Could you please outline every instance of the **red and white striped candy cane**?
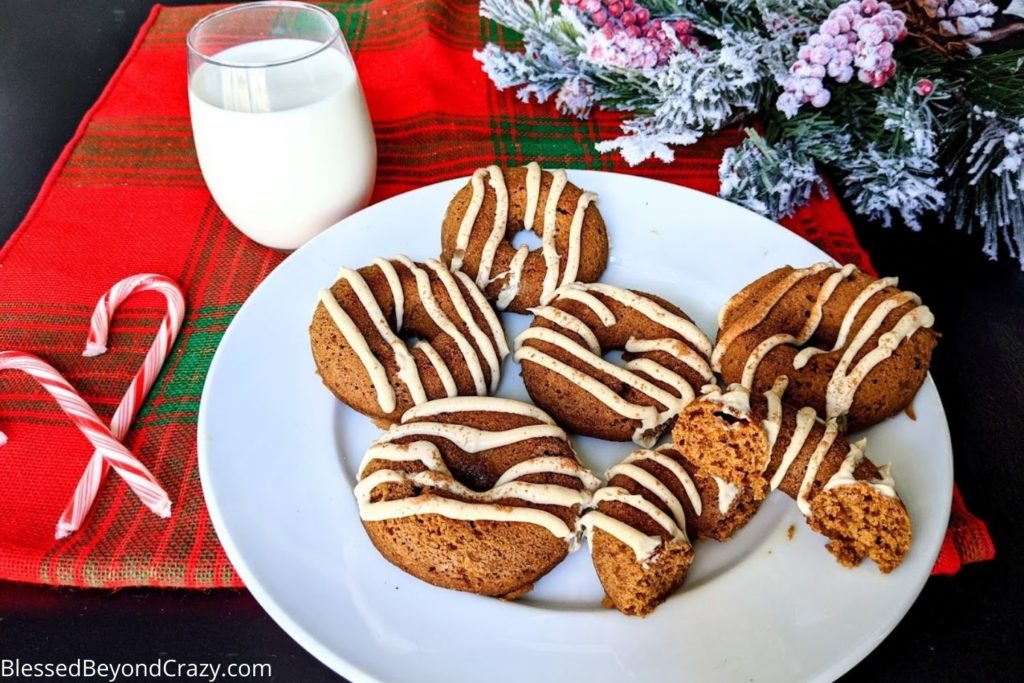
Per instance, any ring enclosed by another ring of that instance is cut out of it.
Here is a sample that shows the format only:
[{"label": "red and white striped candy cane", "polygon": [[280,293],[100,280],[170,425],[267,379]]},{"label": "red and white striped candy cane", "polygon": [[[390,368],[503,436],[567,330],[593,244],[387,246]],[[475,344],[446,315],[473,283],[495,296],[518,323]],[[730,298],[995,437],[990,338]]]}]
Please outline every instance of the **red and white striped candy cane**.
[{"label": "red and white striped candy cane", "polygon": [[[106,352],[110,323],[118,307],[128,298],[137,293],[152,291],[162,294],[166,300],[167,309],[156,336],[146,355],[142,366],[136,374],[111,420],[110,431],[116,439],[123,441],[165,361],[181,327],[185,310],[184,297],[177,283],[165,276],[156,274],[140,274],[125,278],[113,286],[99,301],[92,317],[84,356],[91,357]],[[110,466],[106,458],[97,450],[87,466],[72,498],[57,525],[56,538],[65,538],[79,528],[90,511],[100,487],[107,475]]]},{"label": "red and white striped candy cane", "polygon": [[170,517],[171,502],[166,493],[146,467],[133,456],[110,431],[92,409],[58,371],[40,358],[32,354],[18,351],[1,351],[0,356],[0,370],[19,370],[30,375],[51,395],[102,457],[113,467],[146,506],[161,517]]}]

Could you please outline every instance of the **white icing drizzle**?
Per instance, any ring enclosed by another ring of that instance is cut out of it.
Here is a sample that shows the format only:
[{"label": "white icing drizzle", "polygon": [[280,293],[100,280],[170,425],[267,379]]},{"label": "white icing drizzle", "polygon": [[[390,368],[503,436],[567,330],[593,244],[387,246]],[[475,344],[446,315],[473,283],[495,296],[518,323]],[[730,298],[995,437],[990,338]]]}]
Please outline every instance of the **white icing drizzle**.
[{"label": "white icing drizzle", "polygon": [[693,388],[685,378],[653,360],[648,358],[638,358],[625,363],[624,368],[635,373],[642,373],[653,379],[673,387],[679,394],[679,398],[682,404],[679,409],[692,401],[695,396]]},{"label": "white icing drizzle", "polygon": [[[454,520],[482,521],[524,522],[541,526],[560,539],[570,542],[576,537],[576,529],[570,528],[558,516],[540,509],[497,504],[491,501],[515,498],[534,504],[567,506],[583,505],[590,495],[586,492],[559,486],[530,484],[518,480],[484,492],[476,492],[453,480],[428,471],[411,474],[393,470],[379,470],[357,483],[355,490],[360,516],[365,521],[380,521],[424,514],[438,514]],[[371,503],[370,499],[373,488],[386,483],[398,483],[409,481],[418,486],[430,486],[471,500],[466,501],[433,495],[422,495],[394,500]]]},{"label": "white icing drizzle", "polygon": [[361,479],[368,465],[375,460],[382,460],[392,462],[420,461],[427,469],[445,474],[450,474],[436,445],[428,441],[417,441],[406,444],[382,443],[374,443],[366,452],[357,471],[357,477]]},{"label": "white icing drizzle", "polygon": [[658,425],[658,410],[653,406],[643,406],[628,402],[595,378],[568,365],[533,347],[523,346],[516,351],[514,356],[517,361],[527,360],[535,363],[564,377],[582,388],[602,403],[626,418],[640,420],[640,425],[634,433],[633,439],[640,445],[647,447],[653,445],[656,440],[655,436],[643,437],[643,433],[652,429]]},{"label": "white icing drizzle", "polygon": [[[616,486],[606,486],[595,493],[590,505],[594,508],[604,501],[619,502],[633,507],[647,515],[670,535],[672,541],[687,540],[685,516],[681,501],[660,479],[634,463],[641,460],[649,460],[658,464],[672,474],[680,482],[697,516],[703,512],[700,495],[690,476],[680,464],[666,453],[672,447],[664,447],[658,451],[646,450],[635,450],[621,462],[608,470],[606,477],[610,480],[619,474],[628,477],[662,501],[671,512],[671,516],[642,496],[630,493],[627,489]],[[580,521],[592,545],[593,530],[599,528],[625,544],[633,550],[638,561],[645,563],[663,543],[662,537],[648,535],[636,528],[595,509],[592,509]]]},{"label": "white icing drizzle", "polygon": [[[423,514],[438,514],[455,520],[483,520],[525,522],[542,526],[575,549],[578,534],[558,517],[546,511],[527,507],[516,507],[500,501],[517,498],[529,504],[584,508],[590,501],[592,491],[600,486],[600,480],[587,470],[572,456],[539,456],[518,463],[507,469],[489,490],[481,492],[470,489],[453,478],[438,447],[426,439],[400,444],[392,443],[397,439],[413,435],[441,437],[455,444],[465,452],[474,454],[513,443],[552,436],[567,441],[565,433],[551,422],[550,417],[531,405],[507,399],[488,397],[455,397],[414,407],[403,416],[405,420],[424,416],[482,410],[522,415],[543,420],[545,424],[531,425],[517,429],[491,432],[459,424],[428,422],[407,423],[395,426],[368,449],[359,468],[360,482],[354,487],[361,518],[367,521],[377,521]],[[372,492],[380,484],[410,482],[418,487],[434,489],[454,494],[457,498],[436,495],[429,490],[408,498],[370,503]],[[544,484],[522,481],[521,477],[539,473],[561,474],[576,478],[583,485],[580,489],[554,484]],[[368,464],[374,461],[408,462],[419,461],[427,470],[412,472],[382,468],[364,477]]]},{"label": "white icing drizzle", "polygon": [[796,501],[799,509],[806,516],[810,515],[810,503],[807,497],[809,495],[821,464],[830,449],[838,434],[838,425],[835,420],[828,420],[826,425],[824,433],[811,456],[798,492]]},{"label": "white icing drizzle", "polygon": [[542,250],[546,268],[542,287],[541,302],[546,302],[556,288],[558,277],[560,259],[555,242],[555,235],[558,204],[567,181],[566,173],[562,169],[551,172],[552,179],[544,209],[543,219]]},{"label": "white icing drizzle", "polygon": [[[514,343],[516,361],[529,360],[566,378],[623,417],[640,421],[632,437],[635,442],[645,447],[652,445],[654,437],[648,433],[670,420],[695,397],[694,389],[685,377],[651,358],[636,358],[621,366],[602,359],[600,341],[591,327],[579,318],[554,306],[546,305],[532,310],[536,316],[552,321],[559,327],[578,336],[587,347],[553,328],[533,326],[517,337]],[[633,308],[650,319],[681,335],[699,347],[710,349],[710,342],[692,323],[667,311],[646,297],[615,287],[597,284],[569,283],[556,290],[554,298],[576,300],[589,307],[606,327],[616,324],[617,320],[610,308],[589,290],[594,291]],[[523,345],[529,338],[550,344],[574,356],[588,365],[647,395],[663,407],[661,412],[652,406],[643,406],[627,401],[591,375],[580,371],[533,346]],[[630,338],[625,345],[626,352],[641,353],[657,351],[668,353],[707,379],[714,379],[710,368],[701,355],[682,340],[673,338],[642,340]],[[675,393],[662,387],[670,387]]]},{"label": "white icing drizzle", "polygon": [[524,244],[517,251],[510,262],[507,280],[499,291],[495,304],[499,310],[505,310],[514,300],[518,294],[520,286],[521,278],[525,262],[530,252],[530,248]]},{"label": "white icing drizzle", "polygon": [[495,165],[487,166],[489,177],[489,183],[495,193],[496,199],[495,212],[492,229],[481,251],[480,262],[476,278],[476,285],[482,289],[488,284],[493,263],[499,245],[504,238],[507,224],[509,200],[506,183],[501,169]]},{"label": "white icing drizzle", "polygon": [[319,300],[366,370],[374,387],[378,404],[381,410],[387,413],[394,411],[396,406],[395,392],[388,380],[385,369],[373,354],[360,330],[342,308],[329,290],[321,289],[318,293]]},{"label": "white icing drizzle", "polygon": [[710,354],[712,350],[711,342],[703,332],[692,322],[667,310],[653,300],[627,289],[601,283],[573,283],[570,288],[591,292],[596,292],[608,297],[640,313],[652,321],[675,332],[705,355]]},{"label": "white icing drizzle", "polygon": [[718,508],[721,515],[725,515],[729,510],[740,491],[739,487],[716,476],[712,476],[718,487]]},{"label": "white icing drizzle", "polygon": [[553,437],[567,442],[567,436],[562,429],[554,425],[543,424],[526,426],[503,431],[487,431],[463,425],[432,422],[414,422],[394,426],[380,438],[379,442],[391,442],[407,436],[436,436],[450,441],[467,453],[476,453],[505,446],[535,438]]},{"label": "white icing drizzle", "polygon": [[538,317],[546,319],[565,329],[573,332],[582,338],[592,352],[596,354],[601,354],[601,347],[593,331],[578,318],[563,310],[552,306],[541,306],[529,309],[531,313]]},{"label": "white icing drizzle", "polygon": [[[552,298],[576,300],[589,307],[598,317],[602,324],[607,327],[614,325],[617,321],[616,317],[608,307],[596,297],[588,293],[576,285],[579,283],[571,283],[555,292]],[[548,300],[542,299],[546,304]]]},{"label": "white icing drizzle", "polygon": [[414,404],[426,402],[427,398],[416,362],[405,343],[395,335],[365,279],[356,270],[341,268],[338,278],[347,281],[381,337],[392,348],[398,368],[397,376],[407,385]]},{"label": "white icing drizzle", "polygon": [[602,502],[608,501],[624,503],[645,513],[675,538],[685,538],[685,531],[674,519],[652,503],[640,495],[630,493],[626,488],[607,486],[594,493],[590,505],[595,508]]},{"label": "white icing drizzle", "polygon": [[749,355],[744,366],[741,382],[744,386],[752,387],[758,366],[771,350],[785,344],[799,346],[805,343],[813,336],[821,321],[824,307],[840,283],[851,275],[855,267],[849,264],[829,275],[820,288],[809,315],[806,319],[800,330],[795,336],[785,333],[773,335],[760,343]]},{"label": "white icing drizzle", "polygon": [[[743,326],[736,325],[727,330],[720,330],[720,336],[711,355],[712,366],[715,371],[722,372],[721,361],[731,343],[737,338],[760,324],[786,293],[802,280],[830,267],[828,263],[818,263],[804,269],[796,269],[789,273],[766,294],[760,301],[760,314],[755,320]],[[724,308],[730,307],[728,301]]]},{"label": "white icing drizzle", "polygon": [[[497,251],[506,236],[509,210],[508,186],[499,166],[492,165],[475,171],[470,180],[472,193],[458,231],[450,267],[453,272],[460,271],[486,192],[482,177],[488,176],[488,183],[495,192],[495,213],[490,232],[481,250],[480,263],[475,280],[477,286],[483,290],[491,280],[491,273]],[[545,265],[545,273],[542,285],[541,301],[547,301],[558,285],[574,281],[578,274],[582,244],[582,228],[587,208],[596,198],[595,193],[585,192],[581,193],[568,228],[568,243],[564,271],[559,279],[560,258],[556,242],[558,206],[568,180],[564,170],[551,171],[552,177],[542,215],[542,253]],[[531,249],[524,246],[519,248],[510,262],[509,270],[498,277],[506,276],[506,280],[499,292],[496,304],[499,310],[504,310],[518,295],[523,268]],[[523,220],[524,229],[532,230],[536,219],[543,173],[536,161],[526,165],[525,187],[526,197]]]},{"label": "white icing drizzle", "polygon": [[[645,563],[655,554],[664,541],[659,535],[648,535],[636,528],[594,508],[582,517],[580,524],[585,531],[592,550],[593,546],[592,538],[594,529],[601,529],[632,549],[638,561]],[[628,505],[646,514],[670,535],[670,541],[688,540],[685,531],[685,523],[681,526],[662,510],[642,496],[630,493],[627,489],[619,487],[606,487],[599,490],[594,494],[591,505],[596,508],[602,501],[617,502]]]},{"label": "white icing drizzle", "polygon": [[860,385],[875,366],[890,357],[899,344],[923,327],[930,327],[934,322],[934,316],[926,306],[919,305],[902,316],[893,328],[880,336],[875,347],[858,361],[852,370],[847,371],[855,356],[880,327],[889,312],[908,302],[920,304],[920,300],[913,292],[902,292],[882,302],[869,316],[843,354],[826,388],[826,417],[837,417],[848,412]]},{"label": "white icing drizzle", "polygon": [[678,461],[665,453],[674,449],[670,446],[652,450],[636,450],[629,454],[622,462],[631,463],[640,460],[650,460],[660,465],[670,472],[679,482],[683,488],[697,516],[702,514],[702,503],[699,492],[690,476]]},{"label": "white icing drizzle", "polygon": [[706,385],[701,390],[709,401],[719,404],[725,413],[742,420],[749,420],[750,414],[749,390],[743,386],[735,383],[730,385],[724,393],[716,385]]},{"label": "white icing drizzle", "polygon": [[[661,425],[679,412],[692,397],[692,393],[688,396],[675,396],[639,376],[627,369],[605,360],[561,333],[549,328],[530,327],[515,339],[516,348],[515,359],[536,362],[572,380],[624,417],[641,420],[641,424],[634,433],[633,440],[642,444],[650,439],[642,437],[644,433]],[[665,408],[660,414],[653,406],[642,406],[626,401],[613,392],[605,385],[589,375],[576,371],[540,350],[522,345],[527,339],[534,339],[555,345],[593,367],[612,376],[649,396]],[[573,371],[570,375],[563,372],[565,368]],[[586,377],[582,382],[574,377]],[[606,400],[609,394],[616,399]]]},{"label": "white icing drizzle", "polygon": [[[472,280],[462,271],[455,273],[455,277],[460,278],[469,293],[475,304],[486,320],[491,333],[494,347],[498,354],[500,359],[504,359],[508,355],[510,350],[506,341],[504,330],[498,317],[481,291],[472,284]],[[438,267],[443,269],[443,265],[438,262]]]},{"label": "white icing drizzle", "polygon": [[881,478],[868,481],[857,480],[853,474],[860,462],[864,459],[867,442],[866,438],[859,441],[850,444],[850,450],[837,472],[826,483],[823,490],[828,491],[839,487],[862,484],[870,487],[882,495],[892,498],[898,498],[894,480],[891,475],[891,465],[886,465],[879,468]]},{"label": "white icing drizzle", "polygon": [[634,464],[624,461],[610,468],[606,473],[606,478],[610,480],[617,475],[622,475],[628,477],[647,490],[664,503],[669,508],[676,525],[682,529],[686,527],[684,510],[680,502],[667,486],[662,483],[658,478],[646,470]]},{"label": "white icing drizzle", "polygon": [[402,424],[417,419],[455,412],[493,412],[523,416],[532,418],[543,424],[555,425],[554,420],[546,413],[532,404],[505,398],[486,396],[457,396],[444,399],[438,399],[409,409],[401,418]]},{"label": "white icing drizzle", "polygon": [[472,190],[472,195],[456,236],[456,242],[449,268],[453,271],[460,270],[474,225],[482,204],[485,192],[483,178],[487,173],[487,169],[477,169],[470,178]]},{"label": "white icing drizzle", "polygon": [[560,285],[574,282],[577,278],[581,254],[581,239],[582,225],[587,207],[597,198],[596,194],[589,192],[581,192],[570,226],[568,250],[565,269],[559,282]]},{"label": "white icing drizzle", "polygon": [[474,383],[477,394],[481,395],[488,394],[481,361],[476,351],[459,329],[448,317],[441,308],[433,294],[428,273],[417,266],[407,256],[399,256],[395,259],[403,264],[414,276],[421,302],[429,316],[442,331],[452,337],[463,356]]},{"label": "white icing drizzle", "polygon": [[804,407],[797,412],[794,432],[784,452],[779,466],[770,481],[770,490],[775,490],[780,486],[792,464],[802,449],[817,420],[816,412],[811,407]]},{"label": "white icing drizzle", "polygon": [[404,306],[405,302],[404,293],[397,271],[389,260],[377,256],[373,261],[385,276],[390,290],[391,291],[395,314],[395,330],[402,330],[404,318]]},{"label": "white icing drizzle", "polygon": [[564,335],[550,328],[530,327],[515,339],[515,346],[520,349],[526,340],[533,339],[554,345],[576,357],[591,366],[646,394],[660,403],[667,409],[675,407],[681,411],[683,398],[673,395],[623,367],[606,360]]},{"label": "white icing drizzle", "polygon": [[544,473],[561,474],[574,477],[580,480],[586,490],[593,491],[599,488],[601,481],[588,470],[582,467],[575,459],[564,456],[539,456],[518,463],[509,468],[500,476],[494,486],[498,486],[531,474]]},{"label": "white icing drizzle", "polygon": [[774,449],[782,425],[782,404],[781,399],[789,380],[783,376],[777,379],[771,390],[767,391],[764,395],[767,401],[767,414],[763,424],[767,436],[769,457],[766,461],[765,466],[770,462],[770,457]]},{"label": "white icing drizzle", "polygon": [[536,213],[539,197],[542,175],[542,170],[537,162],[531,162],[526,165],[526,178],[525,182],[526,200],[524,215],[524,223],[525,229],[530,230],[535,222]]},{"label": "white icing drizzle", "polygon": [[435,370],[443,386],[448,397],[455,397],[458,393],[458,389],[454,377],[447,365],[430,343],[420,339],[413,348],[422,351]]},{"label": "white icing drizzle", "polygon": [[[597,510],[591,510],[582,517],[580,524],[585,531],[592,553],[593,549],[593,533],[595,529],[601,529],[632,549],[638,561],[645,563],[654,555],[663,542],[661,536],[649,536],[623,522]],[[610,489],[602,489],[599,493]]]},{"label": "white icing drizzle", "polygon": [[[430,259],[425,262],[428,267],[432,269],[441,281],[456,311],[467,327],[480,352],[489,366],[490,384],[490,392],[496,391],[500,376],[500,361],[495,338],[488,336],[476,321],[468,304],[454,277],[443,264],[434,259]],[[504,335],[499,335],[502,340]],[[474,288],[468,290],[474,292]]]},{"label": "white icing drizzle", "polygon": [[836,340],[831,349],[827,350],[814,347],[809,347],[801,350],[794,358],[793,365],[794,369],[801,369],[808,363],[811,357],[820,354],[838,350],[844,346],[853,323],[866,302],[878,292],[888,287],[895,287],[898,283],[898,278],[891,277],[877,279],[868,284],[855,298],[844,314]]},{"label": "white icing drizzle", "polygon": [[[880,363],[890,357],[899,344],[920,329],[931,327],[935,318],[913,292],[900,292],[883,300],[869,315],[852,340],[847,344],[850,333],[859,314],[870,299],[888,287],[895,287],[898,283],[897,278],[881,278],[871,282],[858,293],[845,312],[835,342],[830,350],[810,347],[799,350],[793,358],[793,369],[803,369],[816,354],[834,352],[846,348],[831,376],[826,391],[826,417],[837,417],[847,413],[852,405],[857,391],[869,372]],[[831,273],[822,284],[807,319],[797,335],[782,333],[770,336],[757,345],[745,361],[741,381],[745,386],[752,386],[760,363],[772,349],[783,344],[801,345],[807,342],[816,330],[823,316],[823,308],[841,282],[855,272],[855,266],[848,265]],[[823,263],[790,272],[760,300],[753,320],[742,326],[737,325],[722,334],[712,356],[712,366],[720,372],[722,359],[729,345],[738,337],[764,321],[777,303],[800,281],[829,267]],[[881,327],[889,312],[907,303],[919,304],[903,316],[890,331],[880,335],[876,347],[870,351],[850,370],[850,365],[866,343]],[[730,308],[731,299],[722,310]]]},{"label": "white icing drizzle", "polygon": [[706,381],[712,381],[714,377],[710,366],[705,358],[692,348],[681,340],[673,338],[645,339],[631,338],[626,342],[625,349],[628,352],[640,353],[652,351],[662,351],[671,355],[697,372]]},{"label": "white icing drizzle", "polygon": [[899,278],[887,277],[872,282],[860,292],[844,315],[833,350],[837,350],[845,345],[850,330],[856,318],[860,311],[870,298],[887,287],[897,287]]}]

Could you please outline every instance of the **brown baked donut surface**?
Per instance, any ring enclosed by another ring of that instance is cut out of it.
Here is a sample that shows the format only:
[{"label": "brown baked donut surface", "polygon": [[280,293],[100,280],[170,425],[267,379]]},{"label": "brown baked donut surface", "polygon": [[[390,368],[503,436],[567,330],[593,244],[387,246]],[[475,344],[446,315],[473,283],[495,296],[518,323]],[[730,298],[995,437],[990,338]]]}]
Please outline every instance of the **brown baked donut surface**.
[{"label": "brown baked donut surface", "polygon": [[896,278],[875,278],[849,265],[841,268],[823,263],[806,268],[783,267],[761,277],[732,297],[720,311],[718,337],[711,364],[726,383],[739,383],[758,393],[768,390],[779,376],[789,377],[788,402],[800,406],[810,406],[824,416],[842,419],[851,431],[873,425],[905,409],[924,381],[938,336],[930,328],[935,318],[914,293],[898,290]]},{"label": "brown baked donut surface", "polygon": [[[332,288],[321,290],[310,327],[311,347],[317,370],[325,385],[345,404],[385,425],[393,423],[411,407],[433,399],[464,395],[484,395],[494,391],[499,381],[501,360],[508,354],[507,340],[496,314],[466,274],[452,273],[436,259],[417,264],[403,255],[390,260],[380,258],[357,270],[343,268]],[[410,347],[405,341],[414,336],[419,340]]]},{"label": "brown baked donut surface", "polygon": [[579,514],[600,482],[580,464],[566,434],[542,411],[527,403],[492,397],[458,397],[425,403],[407,412],[398,424],[370,447],[361,463],[355,492],[363,525],[374,545],[388,561],[422,580],[441,587],[509,599],[521,596],[576,547]]},{"label": "brown baked donut surface", "polygon": [[776,488],[793,498],[813,529],[829,538],[828,548],[844,566],[854,566],[866,558],[872,559],[885,574],[901,564],[910,548],[912,533],[910,516],[898,495],[888,467],[877,467],[865,457],[866,441],[850,442],[840,433],[835,420],[820,421],[812,407],[796,408],[781,401],[785,383],[780,381],[773,389],[758,395],[739,385],[732,385],[724,392],[716,387],[706,387],[707,393],[685,407],[672,432],[677,451],[708,474],[752,491],[759,500]]},{"label": "brown baked donut surface", "polygon": [[610,603],[625,614],[642,616],[648,614],[683,584],[694,556],[692,538],[724,540],[749,520],[759,505],[749,493],[706,475],[671,445],[652,450],[636,450],[606,472],[608,483],[594,494],[591,510],[582,517],[581,524],[588,536],[592,560]]},{"label": "brown baked donut surface", "polygon": [[[707,359],[711,349],[710,341],[678,307],[655,296],[602,283],[573,283],[560,288],[546,306],[531,309],[535,316],[531,326],[516,339],[514,357],[521,365],[524,384],[536,404],[551,413],[560,424],[579,434],[617,441],[632,441],[649,448],[701,386],[714,380]],[[605,360],[602,355],[614,350],[623,350],[623,366]]]},{"label": "brown baked donut surface", "polygon": [[[442,226],[442,259],[454,271],[462,270],[471,276],[490,301],[500,310],[524,313],[541,302],[562,284],[575,281],[592,282],[598,279],[607,265],[609,244],[605,224],[595,203],[596,195],[584,191],[567,181],[565,171],[543,171],[534,161],[527,166],[502,169],[494,165],[477,171],[449,204]],[[531,250],[528,246],[513,247],[512,236],[524,229],[531,231],[542,240],[542,246]]]}]

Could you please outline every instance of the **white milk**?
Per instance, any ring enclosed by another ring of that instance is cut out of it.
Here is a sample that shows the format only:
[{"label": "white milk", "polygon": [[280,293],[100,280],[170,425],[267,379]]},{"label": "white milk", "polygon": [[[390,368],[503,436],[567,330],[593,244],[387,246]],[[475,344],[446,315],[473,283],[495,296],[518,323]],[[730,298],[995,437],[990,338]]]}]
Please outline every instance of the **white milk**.
[{"label": "white milk", "polygon": [[[330,47],[313,56],[292,63],[265,68],[227,69],[206,62],[195,71],[190,81],[189,96],[193,133],[202,174],[218,206],[239,229],[260,243],[276,248],[293,249],[344,217],[365,206],[372,190],[376,171],[376,148],[371,124],[357,75],[348,58]],[[274,62],[307,53],[317,46],[317,42],[293,39],[272,39],[238,45],[216,54],[217,61],[243,63]]]}]

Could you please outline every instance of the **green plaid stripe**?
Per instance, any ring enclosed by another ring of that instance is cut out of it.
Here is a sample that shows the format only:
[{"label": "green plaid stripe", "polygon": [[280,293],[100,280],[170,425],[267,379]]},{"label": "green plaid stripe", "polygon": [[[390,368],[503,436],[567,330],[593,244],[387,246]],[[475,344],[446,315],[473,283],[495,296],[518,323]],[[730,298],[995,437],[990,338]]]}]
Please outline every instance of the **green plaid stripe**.
[{"label": "green plaid stripe", "polygon": [[157,381],[158,386],[164,387],[159,401],[148,400],[139,413],[139,419],[154,426],[178,422],[194,424],[198,419],[199,403],[206,376],[216,350],[231,320],[240,308],[240,303],[216,307],[202,307],[196,313],[194,319],[190,316],[187,332],[179,337],[172,355],[178,358],[177,363],[166,365]]}]

